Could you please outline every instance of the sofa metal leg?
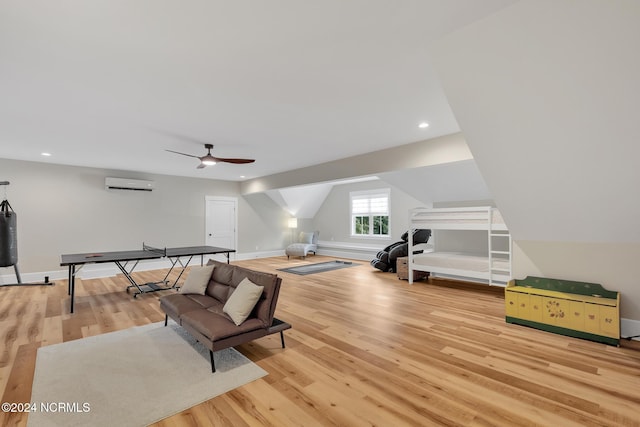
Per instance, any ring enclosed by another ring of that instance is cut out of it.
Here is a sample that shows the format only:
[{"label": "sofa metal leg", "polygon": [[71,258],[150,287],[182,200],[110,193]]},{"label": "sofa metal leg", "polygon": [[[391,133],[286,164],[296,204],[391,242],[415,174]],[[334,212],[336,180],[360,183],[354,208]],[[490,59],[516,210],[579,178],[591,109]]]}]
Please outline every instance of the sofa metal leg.
[{"label": "sofa metal leg", "polygon": [[164,324],[165,328],[168,324],[168,314],[165,315],[165,320]]},{"label": "sofa metal leg", "polygon": [[216,372],[214,360],[214,355],[212,350],[210,350],[209,353],[210,353],[210,357],[211,363],[212,373],[214,373]]},{"label": "sofa metal leg", "polygon": [[280,331],[281,341],[282,347],[284,350],[285,346],[285,343],[284,338],[283,331]]}]

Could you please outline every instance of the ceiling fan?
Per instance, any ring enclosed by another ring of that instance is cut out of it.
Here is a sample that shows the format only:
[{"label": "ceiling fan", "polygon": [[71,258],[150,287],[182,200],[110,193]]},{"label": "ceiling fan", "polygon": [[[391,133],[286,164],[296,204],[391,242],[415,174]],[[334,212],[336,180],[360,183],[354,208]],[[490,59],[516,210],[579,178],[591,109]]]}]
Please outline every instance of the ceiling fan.
[{"label": "ceiling fan", "polygon": [[213,165],[219,162],[231,163],[236,164],[242,164],[251,163],[255,161],[254,159],[230,158],[225,158],[215,157],[211,155],[211,150],[214,146],[211,144],[204,144],[205,149],[209,152],[204,156],[197,156],[189,154],[179,152],[171,150],[164,150],[166,151],[186,156],[197,158],[201,161],[197,168],[204,168],[208,166]]}]

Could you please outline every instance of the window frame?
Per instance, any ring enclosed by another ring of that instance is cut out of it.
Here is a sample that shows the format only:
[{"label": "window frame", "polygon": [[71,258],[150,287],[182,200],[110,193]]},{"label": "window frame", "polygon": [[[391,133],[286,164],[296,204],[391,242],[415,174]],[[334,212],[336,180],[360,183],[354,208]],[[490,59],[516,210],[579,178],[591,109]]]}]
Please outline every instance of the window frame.
[{"label": "window frame", "polygon": [[[391,237],[391,212],[390,188],[379,189],[360,191],[351,191],[349,194],[349,224],[350,229],[349,234],[352,238],[377,239],[387,239]],[[386,212],[371,210],[370,205],[367,212],[360,213],[354,213],[354,200],[360,200],[364,199],[369,200],[380,197],[386,198]],[[387,216],[387,234],[374,234],[374,224],[377,216]],[[368,217],[368,234],[360,234],[356,233],[356,217]]]}]

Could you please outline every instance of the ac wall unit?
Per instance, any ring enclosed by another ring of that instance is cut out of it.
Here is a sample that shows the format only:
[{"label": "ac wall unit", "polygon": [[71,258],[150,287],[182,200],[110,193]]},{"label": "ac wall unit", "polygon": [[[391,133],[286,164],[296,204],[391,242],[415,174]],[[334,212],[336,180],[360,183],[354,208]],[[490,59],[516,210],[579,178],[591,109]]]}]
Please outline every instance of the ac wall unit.
[{"label": "ac wall unit", "polygon": [[105,185],[106,189],[126,190],[139,191],[152,191],[154,187],[154,181],[143,180],[122,178],[106,177],[105,181]]}]

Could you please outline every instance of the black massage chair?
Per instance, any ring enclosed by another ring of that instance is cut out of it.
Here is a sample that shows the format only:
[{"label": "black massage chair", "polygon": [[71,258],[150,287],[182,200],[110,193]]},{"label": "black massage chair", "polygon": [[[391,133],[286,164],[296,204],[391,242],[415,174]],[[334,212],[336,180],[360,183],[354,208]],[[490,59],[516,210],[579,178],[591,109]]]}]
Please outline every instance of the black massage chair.
[{"label": "black massage chair", "polygon": [[[401,241],[392,244],[386,247],[375,256],[377,257],[369,263],[374,267],[384,272],[395,272],[396,268],[397,258],[408,256],[408,232],[405,232],[401,237]],[[431,235],[431,230],[427,229],[418,229],[413,231],[413,244],[427,243]],[[415,254],[424,252],[421,250],[412,252]]]}]

